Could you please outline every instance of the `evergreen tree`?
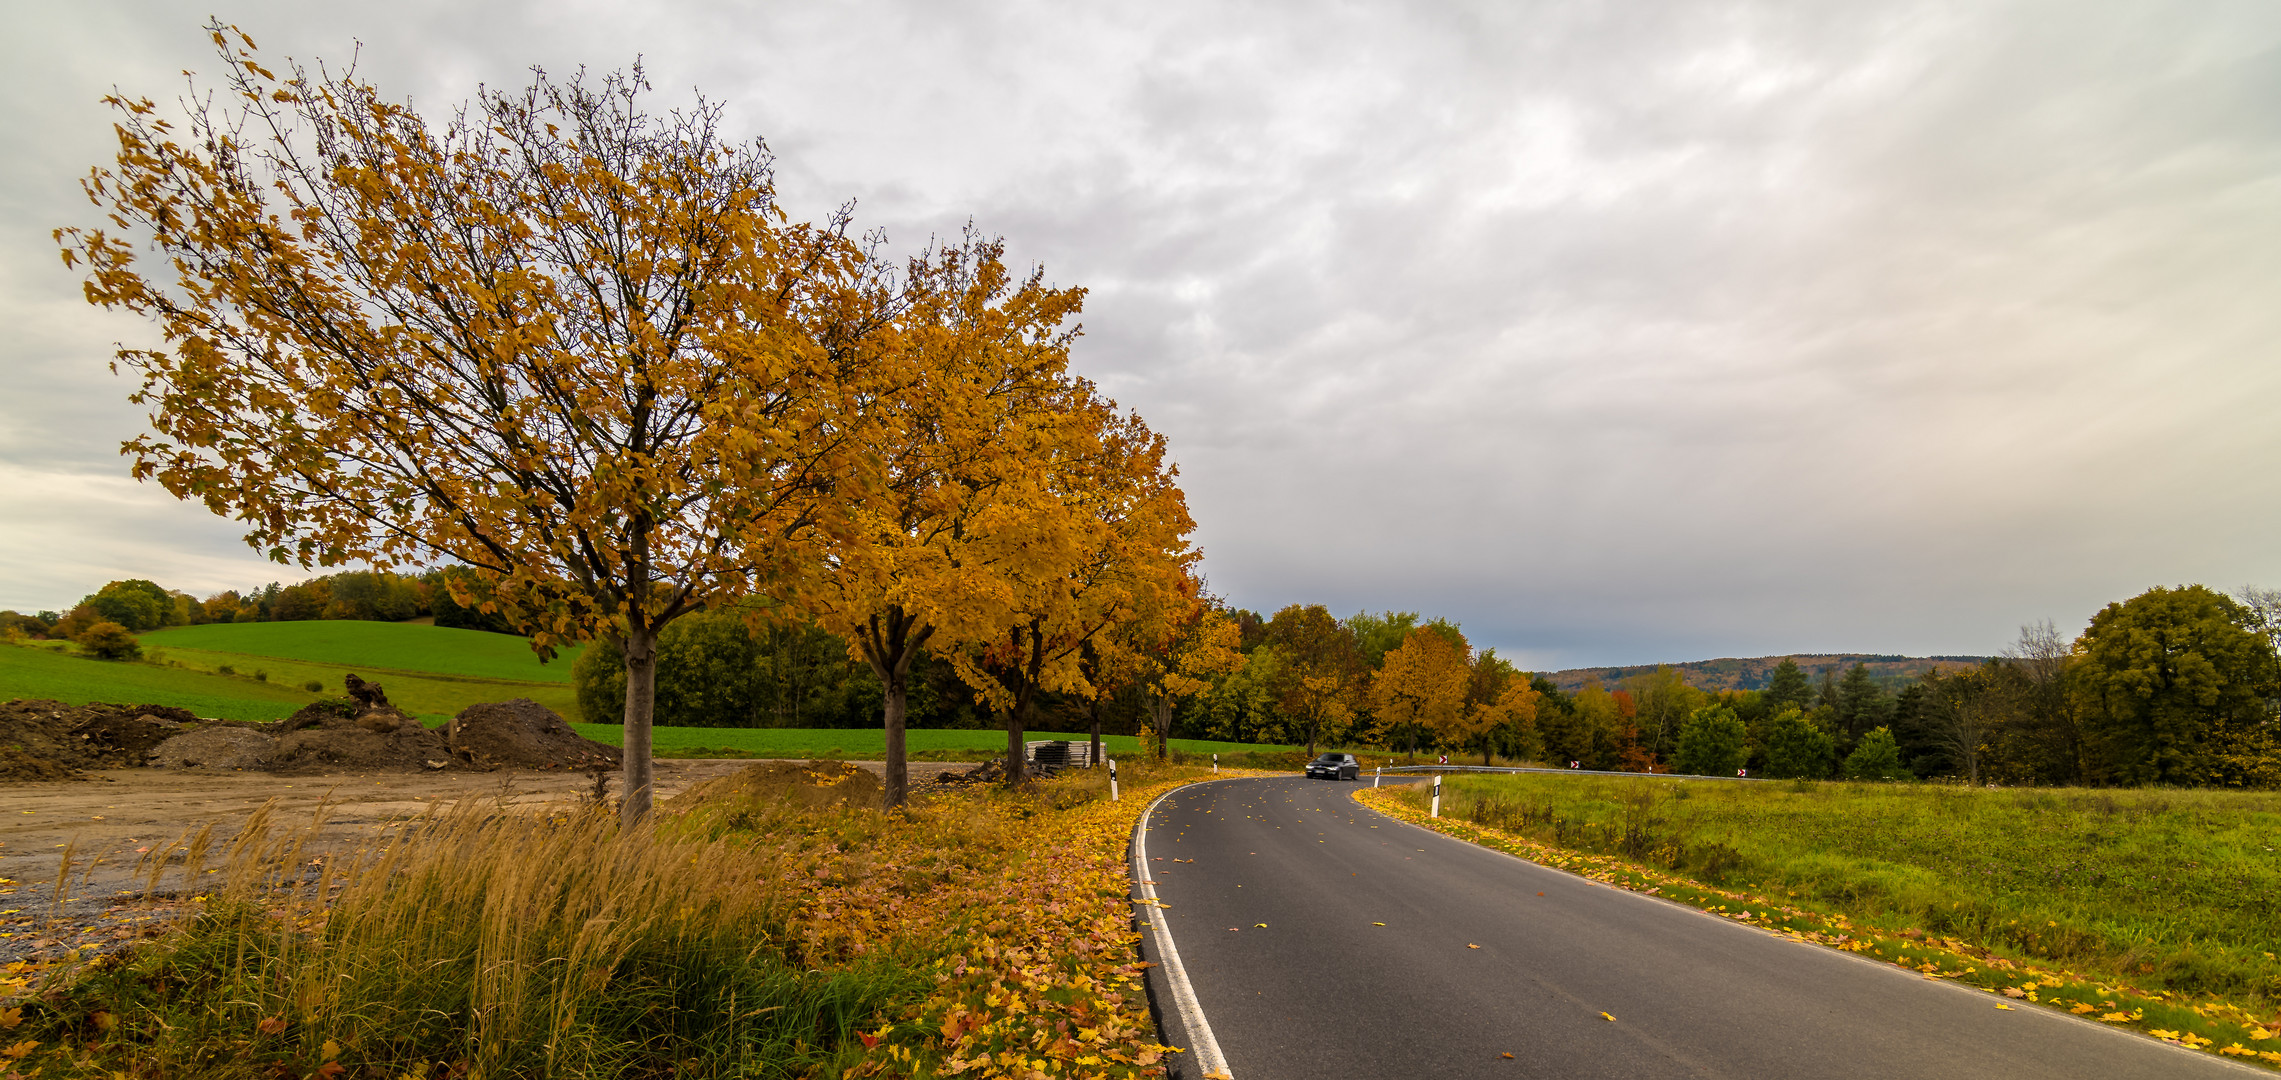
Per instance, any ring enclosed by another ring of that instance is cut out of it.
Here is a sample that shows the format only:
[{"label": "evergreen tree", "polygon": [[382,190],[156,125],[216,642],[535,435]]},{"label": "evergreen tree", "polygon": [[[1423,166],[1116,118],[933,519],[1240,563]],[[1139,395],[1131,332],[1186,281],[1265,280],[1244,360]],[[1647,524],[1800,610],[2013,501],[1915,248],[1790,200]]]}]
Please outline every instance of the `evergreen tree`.
[{"label": "evergreen tree", "polygon": [[1804,710],[1811,699],[1811,687],[1807,677],[1793,659],[1785,657],[1772,672],[1762,693],[1762,697],[1770,713],[1778,714],[1788,709]]},{"label": "evergreen tree", "polygon": [[1837,686],[1837,711],[1844,733],[1850,738],[1859,738],[1872,729],[1886,726],[1890,719],[1891,703],[1884,690],[1871,677],[1865,664],[1856,663]]}]

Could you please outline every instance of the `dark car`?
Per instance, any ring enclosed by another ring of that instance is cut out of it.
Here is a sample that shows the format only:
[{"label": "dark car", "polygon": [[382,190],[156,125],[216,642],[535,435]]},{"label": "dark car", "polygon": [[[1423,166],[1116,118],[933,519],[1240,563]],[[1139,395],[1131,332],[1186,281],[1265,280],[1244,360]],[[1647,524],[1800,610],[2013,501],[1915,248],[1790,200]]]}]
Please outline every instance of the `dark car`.
[{"label": "dark car", "polygon": [[1319,778],[1338,780],[1358,780],[1360,767],[1358,761],[1353,755],[1338,753],[1325,753],[1307,765],[1307,774],[1310,779]]}]

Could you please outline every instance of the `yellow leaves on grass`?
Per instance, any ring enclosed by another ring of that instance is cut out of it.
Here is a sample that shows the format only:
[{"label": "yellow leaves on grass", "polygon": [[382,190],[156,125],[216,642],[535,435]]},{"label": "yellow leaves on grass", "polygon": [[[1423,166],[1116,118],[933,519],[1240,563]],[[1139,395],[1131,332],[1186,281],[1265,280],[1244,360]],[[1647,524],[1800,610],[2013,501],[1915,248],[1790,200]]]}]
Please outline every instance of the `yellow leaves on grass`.
[{"label": "yellow leaves on grass", "polygon": [[878,834],[856,849],[793,847],[785,850],[785,879],[820,882],[791,924],[799,954],[812,966],[831,967],[886,952],[934,959],[908,961],[931,967],[935,986],[911,1016],[892,1017],[858,1036],[865,1059],[855,1075],[949,1075],[987,1077],[1137,1077],[1161,1059],[1137,958],[1123,848],[1135,816],[1169,784],[1128,790],[1123,803],[1089,802],[1067,810],[1045,810],[997,792],[980,791],[936,801],[903,828]]},{"label": "yellow leaves on grass", "polygon": [[0,1010],[0,1030],[13,1030],[20,1026],[22,1019],[22,1011],[21,1006]]},{"label": "yellow leaves on grass", "polygon": [[15,1060],[21,1060],[39,1047],[40,1043],[35,1040],[23,1040],[0,1050],[0,1054]]},{"label": "yellow leaves on grass", "polygon": [[286,1030],[288,1023],[283,1016],[274,1016],[258,1021],[255,1028],[263,1035],[277,1035]]}]

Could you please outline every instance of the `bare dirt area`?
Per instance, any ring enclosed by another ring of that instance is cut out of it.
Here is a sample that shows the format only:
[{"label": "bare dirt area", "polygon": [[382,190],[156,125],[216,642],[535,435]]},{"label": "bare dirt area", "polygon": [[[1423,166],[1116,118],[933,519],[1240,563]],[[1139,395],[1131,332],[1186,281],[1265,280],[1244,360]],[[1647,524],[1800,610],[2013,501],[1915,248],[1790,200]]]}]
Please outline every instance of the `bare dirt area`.
[{"label": "bare dirt area", "polygon": [[[79,779],[0,785],[0,964],[91,946],[104,951],[152,931],[151,924],[176,915],[197,889],[178,851],[150,896],[145,896],[151,866],[145,857],[212,825],[207,867],[218,867],[228,843],[257,809],[272,804],[271,819],[276,825],[301,828],[323,813],[322,842],[348,846],[381,835],[387,828],[455,803],[483,801],[505,808],[575,805],[595,798],[595,775],[565,770],[323,772],[283,775],[266,772],[136,768],[87,771]],[[661,802],[701,782],[770,763],[748,759],[669,759],[656,762],[656,796]],[[910,765],[914,789],[929,784],[959,764],[915,762]],[[619,774],[604,771],[610,797],[619,795]],[[881,762],[855,762],[864,769],[883,774]]]}]

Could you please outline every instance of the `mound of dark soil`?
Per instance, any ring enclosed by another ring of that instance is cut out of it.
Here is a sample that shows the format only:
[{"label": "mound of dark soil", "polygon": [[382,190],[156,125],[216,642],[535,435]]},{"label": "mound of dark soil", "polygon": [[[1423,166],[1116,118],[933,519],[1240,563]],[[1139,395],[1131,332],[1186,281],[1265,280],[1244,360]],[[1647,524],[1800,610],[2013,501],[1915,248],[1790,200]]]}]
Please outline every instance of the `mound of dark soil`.
[{"label": "mound of dark soil", "polygon": [[560,770],[617,769],[622,761],[622,749],[580,737],[557,713],[528,699],[520,698],[505,702],[479,704],[462,711],[449,723],[447,740],[451,750],[462,762],[479,768],[554,769]]},{"label": "mound of dark soil", "polygon": [[204,768],[239,770],[268,768],[274,759],[278,741],[276,737],[252,728],[216,725],[180,734],[158,745],[150,757],[153,767],[176,768]]},{"label": "mound of dark soil", "polygon": [[144,766],[157,745],[202,721],[188,710],[158,705],[122,705],[99,703],[75,706],[44,699],[16,699],[0,704],[0,780],[22,781],[69,778],[84,769]]},{"label": "mound of dark soil", "polygon": [[450,768],[457,765],[442,734],[391,707],[356,712],[353,702],[321,701],[306,707],[276,726],[280,732],[270,766],[277,772],[300,773],[337,770],[370,771],[418,771]]}]

